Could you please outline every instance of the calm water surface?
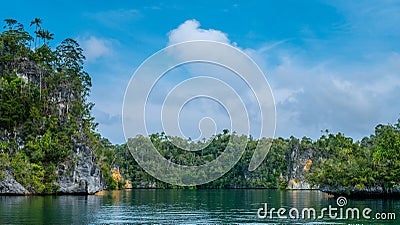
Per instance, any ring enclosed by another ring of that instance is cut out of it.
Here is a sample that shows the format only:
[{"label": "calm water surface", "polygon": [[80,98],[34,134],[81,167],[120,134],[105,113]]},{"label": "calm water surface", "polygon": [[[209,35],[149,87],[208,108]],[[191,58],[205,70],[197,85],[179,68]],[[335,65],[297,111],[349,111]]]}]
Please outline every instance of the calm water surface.
[{"label": "calm water surface", "polygon": [[[400,199],[378,199],[348,200],[345,206],[339,207],[336,200],[319,191],[290,191],[268,190],[125,190],[123,191],[113,191],[105,192],[103,196],[0,196],[0,224],[123,224],[127,223],[148,224],[355,224],[400,224]],[[288,211],[292,209],[295,216],[294,208],[298,210],[301,218],[301,211],[305,208],[314,208],[319,216],[322,208],[334,207],[345,212],[347,208],[357,208],[361,211],[366,208],[373,210],[369,215],[371,219],[364,219],[361,214],[359,219],[329,219],[327,212],[322,219],[307,218],[307,213],[305,219],[279,219],[275,211],[272,215],[262,219],[257,216],[257,210],[267,203],[268,211],[272,208],[286,208],[286,214],[282,214],[289,217]],[[379,214],[379,216],[391,217],[396,216],[396,220],[375,220],[377,213],[385,213],[385,215]]]}]

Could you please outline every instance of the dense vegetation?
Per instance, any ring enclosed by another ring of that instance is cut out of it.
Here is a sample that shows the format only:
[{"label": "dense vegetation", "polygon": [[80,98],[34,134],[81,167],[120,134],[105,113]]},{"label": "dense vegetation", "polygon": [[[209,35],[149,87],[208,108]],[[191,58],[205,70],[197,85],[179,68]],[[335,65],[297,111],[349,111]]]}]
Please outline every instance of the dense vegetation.
[{"label": "dense vegetation", "polygon": [[49,41],[53,39],[53,34],[42,28],[41,20],[37,18],[31,22],[34,36],[27,32],[22,24],[12,19],[6,19],[4,29],[0,36],[0,174],[0,178],[5,177],[4,170],[12,171],[14,178],[33,193],[53,193],[58,187],[53,182],[57,177],[56,168],[59,163],[71,159],[71,155],[77,143],[81,144],[94,145],[97,138],[93,131],[95,125],[89,111],[93,105],[87,101],[91,83],[90,77],[83,69],[84,55],[77,42],[72,39],[66,39],[53,49],[49,48]]},{"label": "dense vegetation", "polygon": [[[316,186],[342,187],[346,190],[355,189],[361,190],[373,187],[381,187],[385,190],[390,190],[395,187],[399,187],[400,177],[400,119],[395,125],[378,125],[375,130],[375,134],[357,141],[340,133],[331,135],[328,131],[317,140],[313,141],[309,138],[305,137],[300,140],[294,137],[288,139],[278,138],[274,139],[271,149],[263,163],[253,172],[248,172],[248,166],[258,141],[249,138],[246,150],[240,161],[224,176],[210,183],[191,188],[286,188],[291,176],[293,163],[300,158],[293,158],[294,151],[301,156],[310,158],[313,163],[309,170],[305,174],[305,180]],[[153,134],[149,138],[159,151],[165,157],[176,163],[187,165],[200,165],[212,160],[222,153],[230,137],[226,130],[223,134],[217,134],[211,144],[201,151],[193,152],[187,152],[174,146],[164,134]],[[109,162],[118,167],[125,178],[132,181],[134,187],[178,188],[156,180],[141,169],[130,155],[127,145],[121,145],[108,148]],[[306,152],[312,153],[310,156],[306,156]],[[145,137],[139,136],[135,139]],[[196,145],[186,140],[190,144]]]},{"label": "dense vegetation", "polygon": [[[257,145],[258,140],[249,139],[247,145],[246,150],[240,161],[227,173],[222,177],[210,183],[195,187],[188,188],[244,188],[248,187],[271,188],[277,188],[281,183],[285,184],[289,172],[288,168],[290,155],[293,145],[299,144],[298,140],[294,138],[288,141],[280,138],[275,140],[267,160],[256,170],[252,172],[248,171],[249,162]],[[167,137],[164,133],[151,135],[149,138],[163,156],[175,163],[183,165],[201,165],[213,160],[223,152],[230,138],[230,135],[226,129],[223,134],[217,134],[212,142],[207,147],[200,151],[188,152],[177,147],[170,142],[169,139],[178,137]],[[108,157],[101,157],[109,161],[104,164],[112,164],[119,169],[125,178],[131,180],[133,187],[179,188],[182,188],[159,181],[146,173],[137,163],[131,155],[129,151],[128,146],[126,144],[114,146],[111,148],[104,148],[103,155],[108,155]],[[195,143],[181,139],[182,142],[186,141],[189,144],[194,145],[203,143]],[[139,136],[133,139],[142,139],[147,137]]]},{"label": "dense vegetation", "polygon": [[335,135],[323,136],[314,143],[318,150],[323,152],[323,157],[319,158],[318,166],[313,168],[312,172],[309,174],[308,179],[312,182],[319,185],[325,185],[333,187],[344,187],[347,191],[353,188],[357,190],[362,190],[367,188],[380,187],[385,191],[389,192],[395,187],[399,187],[400,183],[400,118],[395,125],[378,125],[375,129],[375,133],[369,137],[365,137],[360,141],[355,142],[350,138],[339,134]]},{"label": "dense vegetation", "polygon": [[[127,145],[112,145],[108,140],[93,132],[96,126],[90,113],[93,104],[87,101],[91,85],[90,76],[83,70],[84,54],[77,42],[68,38],[52,49],[49,42],[53,39],[53,34],[42,28],[41,20],[37,18],[30,23],[33,36],[26,30],[23,25],[12,19],[7,19],[0,37],[0,181],[5,177],[5,171],[10,171],[17,181],[30,191],[36,193],[54,193],[58,187],[54,182],[57,178],[56,168],[62,162],[75,160],[72,153],[81,145],[89,146],[95,153],[97,162],[106,180],[109,189],[123,188],[124,182],[113,179],[110,171],[117,168],[124,178],[131,181],[133,187],[180,188],[156,180],[140,168],[130,153]],[[248,172],[248,165],[259,140],[248,139],[246,150],[238,163],[224,176],[210,183],[188,188],[285,188],[291,176],[293,166],[299,158],[294,158],[293,154],[311,159],[313,163],[306,175],[307,181],[317,186],[326,186],[362,189],[377,186],[387,189],[399,186],[400,178],[400,119],[395,125],[377,125],[374,134],[359,141],[354,140],[341,134],[324,134],[319,139],[314,141],[306,137],[299,139],[292,137],[288,139],[277,138],[272,141],[272,147],[263,163],[253,172]],[[163,133],[147,137],[137,136],[133,140],[149,138],[162,155],[173,162],[185,165],[199,165],[213,160],[223,152],[227,145],[231,136],[225,129],[222,134],[217,134],[209,145],[201,151],[187,152],[173,145],[169,140],[173,138],[189,145],[203,144],[168,136]]]}]

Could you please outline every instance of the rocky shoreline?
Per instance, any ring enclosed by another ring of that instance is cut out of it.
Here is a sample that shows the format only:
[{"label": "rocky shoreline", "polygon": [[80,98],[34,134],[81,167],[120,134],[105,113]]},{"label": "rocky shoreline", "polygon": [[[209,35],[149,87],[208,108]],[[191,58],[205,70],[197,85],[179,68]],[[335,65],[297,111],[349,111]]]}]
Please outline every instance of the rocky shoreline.
[{"label": "rocky shoreline", "polygon": [[[70,160],[59,164],[56,170],[58,178],[54,183],[60,188],[54,193],[49,194],[62,195],[92,195],[100,192],[106,189],[106,182],[99,166],[96,164],[94,154],[88,147],[81,145],[76,147],[72,156],[74,160]],[[287,181],[286,190],[318,190],[334,196],[345,196],[355,198],[385,198],[400,197],[400,186],[395,187],[390,189],[386,189],[382,187],[366,187],[362,189],[340,187],[326,186],[317,187],[312,185],[307,181],[306,176],[310,169],[313,163],[313,150],[309,149],[301,151],[296,147],[294,147],[290,156],[289,172],[288,177],[281,177],[281,179]],[[0,195],[40,195],[40,193],[33,193],[17,181],[13,176],[12,171],[8,170],[2,170],[3,176],[0,180]],[[144,183],[143,182],[135,186],[130,180],[125,180],[126,183],[122,189],[156,189],[157,185],[156,182]],[[112,178],[120,183],[124,180],[119,170],[111,170]],[[249,189],[246,187],[233,187],[229,189]]]},{"label": "rocky shoreline", "polygon": [[324,186],[319,188],[320,191],[336,196],[344,196],[354,198],[400,198],[400,187],[398,186],[393,188],[387,189],[384,188],[379,186],[371,187],[366,187],[362,189],[358,189],[354,187],[353,188],[337,187],[328,186]]},{"label": "rocky shoreline", "polygon": [[[87,146],[80,146],[75,149],[72,157],[74,160],[67,161],[62,163],[57,167],[56,171],[58,175],[58,179],[54,182],[60,188],[54,193],[49,194],[65,194],[88,195],[94,194],[105,189],[106,189],[105,179],[98,165],[95,163],[93,153]],[[12,172],[8,170],[1,171],[4,175],[3,179],[0,179],[0,195],[35,195],[41,193],[33,193],[13,178]]]}]

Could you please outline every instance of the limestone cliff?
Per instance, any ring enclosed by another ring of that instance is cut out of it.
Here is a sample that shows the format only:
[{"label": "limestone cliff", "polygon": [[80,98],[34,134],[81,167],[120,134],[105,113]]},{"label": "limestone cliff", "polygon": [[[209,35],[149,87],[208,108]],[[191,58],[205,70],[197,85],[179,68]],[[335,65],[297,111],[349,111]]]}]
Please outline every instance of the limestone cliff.
[{"label": "limestone cliff", "polygon": [[[94,156],[92,151],[87,146],[77,146],[72,156],[72,160],[68,160],[58,165],[56,171],[58,178],[53,182],[59,187],[56,193],[61,194],[93,194],[102,190],[106,187],[104,178],[98,165],[94,161]],[[36,194],[28,191],[27,188],[14,179],[11,169],[8,167],[4,170],[0,171],[2,175],[0,178],[0,195],[23,195]]]},{"label": "limestone cliff", "polygon": [[295,189],[299,190],[304,189],[319,189],[313,186],[306,180],[305,176],[309,171],[313,163],[313,149],[308,149],[304,150],[299,148],[298,146],[294,146],[291,153],[289,165],[289,178],[287,186],[288,189]]},{"label": "limestone cliff", "polygon": [[24,195],[31,194],[29,191],[18,182],[17,182],[8,170],[4,170],[6,171],[1,171],[4,175],[0,181],[0,194],[7,195]]},{"label": "limestone cliff", "polygon": [[84,146],[79,146],[73,154],[74,162],[68,161],[70,162],[63,163],[58,166],[57,170],[59,177],[57,182],[60,187],[57,192],[65,194],[93,194],[97,192],[105,189],[105,180],[98,165],[94,161],[94,156],[92,151],[88,147]]}]

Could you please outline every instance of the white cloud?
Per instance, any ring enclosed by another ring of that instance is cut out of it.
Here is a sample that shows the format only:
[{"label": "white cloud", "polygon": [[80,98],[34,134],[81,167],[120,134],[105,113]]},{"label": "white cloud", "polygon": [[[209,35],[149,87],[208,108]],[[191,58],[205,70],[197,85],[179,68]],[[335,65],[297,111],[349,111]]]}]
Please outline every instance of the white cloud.
[{"label": "white cloud", "polygon": [[[369,64],[340,64],[340,62],[324,58],[311,60],[300,52],[290,48],[285,44],[291,40],[284,40],[265,44],[256,49],[244,49],[260,66],[266,75],[274,94],[277,111],[277,136],[288,137],[292,135],[300,137],[307,136],[318,139],[321,130],[329,129],[333,132],[342,132],[357,139],[372,133],[376,124],[393,121],[399,116],[400,108],[392,101],[393,97],[399,95],[400,83],[400,58],[398,53],[391,53],[377,56],[373,55]],[[235,46],[224,32],[212,29],[206,30],[200,28],[200,23],[195,20],[188,20],[169,33],[169,45],[185,41],[196,40],[210,40],[223,42]],[[194,74],[198,72],[211,74],[217,70],[204,69],[192,67],[190,72]],[[246,100],[249,113],[253,114],[256,109],[251,97]],[[241,97],[248,95],[248,90],[241,87],[235,89]],[[229,77],[225,77],[230,85],[235,86],[237,81]],[[185,54],[192,54],[191,50]],[[213,113],[218,117],[218,112]],[[219,78],[223,78],[220,72]]]},{"label": "white cloud", "polygon": [[210,29],[206,30],[200,28],[200,24],[197,20],[193,19],[194,20],[188,20],[186,21],[177,28],[169,32],[168,35],[169,40],[168,45],[170,45],[182,42],[196,40],[207,40],[216,41],[228,44],[230,44],[230,42],[228,38],[228,35],[218,30]]},{"label": "white cloud", "polygon": [[297,95],[304,92],[305,91],[301,88],[297,90],[290,89],[286,88],[280,88],[282,89],[278,89],[274,90],[273,95],[274,93],[275,102],[278,106],[278,104],[293,103],[297,102],[298,100],[296,96]]},{"label": "white cloud", "polygon": [[[186,99],[195,88],[200,88],[199,94],[206,96],[213,96],[218,100],[225,104],[229,109],[229,113],[222,107],[215,107],[215,102],[201,97],[197,99],[191,104],[185,105],[181,114],[175,116],[179,116],[180,126],[183,130],[185,136],[195,138],[199,136],[199,123],[202,118],[209,117],[215,120],[218,132],[225,128],[232,130],[235,126],[234,130],[240,133],[247,133],[245,128],[248,128],[248,122],[250,122],[250,129],[253,136],[259,137],[262,123],[260,122],[261,118],[258,103],[255,98],[254,94],[249,94],[250,87],[238,76],[228,69],[212,64],[203,63],[186,64],[174,69],[163,76],[152,89],[152,93],[148,96],[146,104],[146,118],[151,118],[146,120],[147,128],[152,132],[158,132],[165,131],[169,135],[176,135],[177,130],[174,130],[175,133],[169,133],[161,128],[161,112],[163,101],[180,82],[191,77],[206,76],[213,77],[224,82],[233,89],[234,94],[223,89],[214,83],[206,85],[197,82],[195,86],[186,90],[179,89],[179,95],[175,96],[172,101],[176,103],[179,102],[179,96]],[[215,56],[210,58],[210,49],[203,45],[199,46],[190,46],[190,49],[184,48],[170,49],[165,55],[169,58],[163,62],[170,60],[176,57],[180,60],[187,60],[194,56],[220,62],[225,65],[233,65],[237,67],[239,73],[245,71],[248,73],[254,69],[252,66],[249,70],[248,59],[239,54],[239,57],[232,57],[232,50],[228,47],[220,47],[218,52]],[[236,47],[228,38],[227,34],[217,30],[210,29],[206,30],[200,28],[200,23],[195,20],[188,20],[176,28],[168,33],[168,45],[194,40],[208,40],[221,42]],[[138,110],[135,106],[139,106],[142,104],[135,104],[136,97],[126,104],[127,113],[125,113],[127,120],[130,115],[134,115]],[[253,83],[252,87],[258,94],[263,92],[259,91],[263,83],[258,80],[252,79],[247,81]],[[249,116],[236,116],[242,111],[238,99],[244,102],[246,110],[248,109]],[[140,123],[141,118],[136,116],[128,119],[134,124]],[[182,105],[173,105],[167,105],[172,108],[174,112],[178,111]],[[230,123],[229,116],[236,117],[234,124]],[[167,118],[176,121],[173,115],[168,115]],[[146,75],[146,81],[154,79]],[[266,98],[262,96],[257,97],[261,99]],[[126,130],[129,136],[129,127]],[[141,78],[136,76],[139,81]]]},{"label": "white cloud", "polygon": [[113,41],[109,39],[101,38],[93,36],[87,36],[89,37],[82,38],[78,38],[78,42],[80,43],[85,55],[88,62],[93,62],[100,58],[105,56],[109,56],[113,54],[112,47]]},{"label": "white cloud", "polygon": [[374,128],[377,124],[393,122],[399,117],[400,108],[396,101],[400,96],[400,71],[397,59],[397,54],[388,54],[384,57],[375,60],[370,64],[355,65],[350,67],[334,63],[328,63],[320,62],[313,67],[306,59],[301,59],[294,54],[290,55],[290,51],[284,50],[289,54],[281,56],[280,65],[275,67],[267,65],[268,75],[277,104],[277,135],[287,137],[291,135],[300,137],[305,136],[317,138],[322,130],[328,129],[333,132],[342,132],[357,139],[372,134]]}]

